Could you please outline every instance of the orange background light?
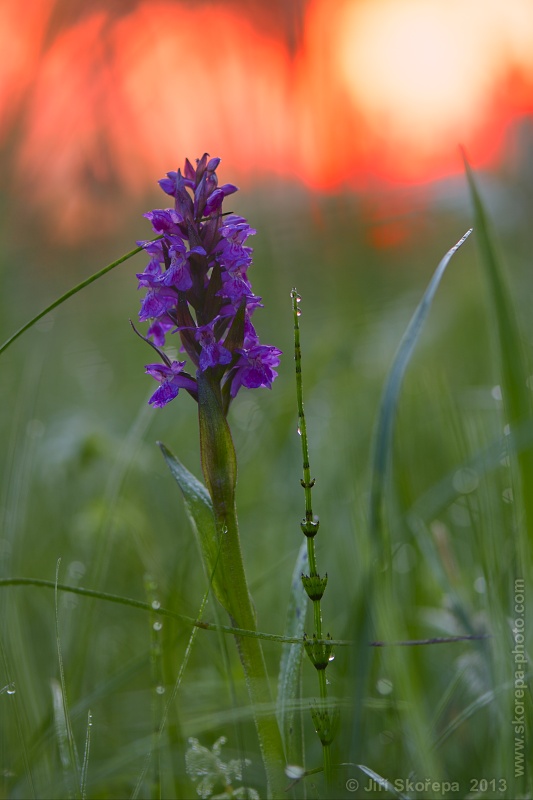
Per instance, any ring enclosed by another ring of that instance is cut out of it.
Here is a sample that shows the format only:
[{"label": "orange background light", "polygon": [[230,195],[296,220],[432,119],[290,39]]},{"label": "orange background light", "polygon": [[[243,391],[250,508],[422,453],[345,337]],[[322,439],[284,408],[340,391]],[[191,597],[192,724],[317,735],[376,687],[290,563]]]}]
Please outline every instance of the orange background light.
[{"label": "orange background light", "polygon": [[475,167],[492,164],[501,152],[510,125],[533,109],[533,4],[527,0],[470,0],[461,3],[443,0],[312,0],[297,6],[302,10],[300,32],[291,48],[283,30],[266,24],[262,4],[151,2],[80,6],[77,14],[62,0],[30,0],[22,6],[5,0],[0,9],[0,136],[12,146],[13,181],[51,220],[58,230],[75,237],[93,224],[112,227],[116,220],[116,196],[125,192],[139,196],[163,174],[206,151],[223,157],[224,175],[241,184],[281,176],[318,190],[363,189],[384,183],[422,183],[462,171],[457,145],[464,144]]}]

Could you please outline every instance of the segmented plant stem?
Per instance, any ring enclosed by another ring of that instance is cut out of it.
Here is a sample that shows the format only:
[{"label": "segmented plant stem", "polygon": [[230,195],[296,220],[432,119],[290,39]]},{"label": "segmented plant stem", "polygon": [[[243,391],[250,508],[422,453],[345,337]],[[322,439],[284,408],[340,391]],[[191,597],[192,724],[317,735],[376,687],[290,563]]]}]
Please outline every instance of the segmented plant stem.
[{"label": "segmented plant stem", "polygon": [[[321,599],[328,578],[321,579],[318,573],[314,538],[318,530],[319,523],[312,510],[312,489],[316,480],[311,478],[307,431],[303,400],[303,389],[299,318],[301,314],[299,306],[301,298],[294,288],[291,292],[293,304],[296,388],[298,415],[298,432],[301,438],[303,466],[303,478],[301,482],[305,496],[305,516],[301,524],[302,530],[306,536],[309,566],[309,576],[302,575],[302,580],[307,593],[313,604],[314,630],[313,643],[317,642],[315,650],[308,639],[306,650],[318,674],[322,716],[313,714],[313,720],[323,747],[323,761],[326,784],[331,785],[332,771],[330,745],[333,736],[328,733],[332,728],[334,714],[330,713],[327,704],[327,692],[326,669],[331,651],[330,647],[326,645],[321,647],[317,644],[323,639]],[[325,724],[321,731],[320,720]]]}]

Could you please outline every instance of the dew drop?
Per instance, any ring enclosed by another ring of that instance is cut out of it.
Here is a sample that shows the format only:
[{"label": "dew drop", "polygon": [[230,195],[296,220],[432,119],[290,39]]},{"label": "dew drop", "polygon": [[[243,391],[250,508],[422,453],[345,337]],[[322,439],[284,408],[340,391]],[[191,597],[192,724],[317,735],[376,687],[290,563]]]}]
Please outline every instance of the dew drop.
[{"label": "dew drop", "polygon": [[455,472],[452,480],[454,489],[461,494],[467,494],[471,493],[477,489],[479,484],[479,477],[474,469],[462,468]]},{"label": "dew drop", "polygon": [[512,503],[514,499],[513,494],[512,488],[509,487],[502,492],[502,498],[505,503]]},{"label": "dew drop", "polygon": [[156,688],[156,693],[159,695],[163,695],[165,692],[165,687],[162,685],[158,685]]},{"label": "dew drop", "polygon": [[300,317],[302,313],[300,309],[297,309],[296,315],[299,317]]},{"label": "dew drop", "polygon": [[153,623],[153,630],[155,631],[159,631],[162,629],[163,625],[160,621],[157,621]]},{"label": "dew drop", "polygon": [[297,432],[301,437],[302,433],[300,426],[298,426],[297,428]]},{"label": "dew drop", "polygon": [[287,777],[293,780],[298,780],[302,778],[305,774],[305,769],[303,766],[292,764],[290,764],[285,767],[285,773]]},{"label": "dew drop", "polygon": [[331,662],[335,660],[335,655],[333,654],[331,654],[328,659],[329,662]]},{"label": "dew drop", "polygon": [[7,686],[6,691],[8,695],[14,695],[16,692],[15,684],[13,683],[12,683]]},{"label": "dew drop", "polygon": [[386,695],[390,694],[393,690],[393,686],[392,682],[388,679],[382,678],[377,681],[376,687],[378,691],[382,695]]},{"label": "dew drop", "polygon": [[155,600],[151,602],[151,605],[152,609],[156,610],[160,609],[161,604],[160,603],[159,601]]}]

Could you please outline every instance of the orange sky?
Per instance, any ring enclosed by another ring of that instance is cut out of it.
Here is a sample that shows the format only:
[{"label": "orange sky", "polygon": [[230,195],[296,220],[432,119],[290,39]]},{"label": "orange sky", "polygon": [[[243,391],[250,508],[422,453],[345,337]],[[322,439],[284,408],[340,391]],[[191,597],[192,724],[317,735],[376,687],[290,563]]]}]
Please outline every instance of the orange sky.
[{"label": "orange sky", "polygon": [[221,178],[243,185],[270,175],[286,176],[321,191],[342,188],[364,189],[378,182],[420,183],[462,170],[457,145],[463,144],[476,167],[496,161],[510,124],[533,108],[533,3],[529,0],[347,0],[311,0],[306,4],[301,36],[294,50],[270,28],[263,33],[250,5],[149,1],[131,4],[131,11],[114,16],[105,6],[86,4],[86,12],[65,22],[61,15],[63,0],[0,0],[0,137],[12,142],[14,179],[31,188],[30,200],[49,212],[59,228],[74,230],[83,216],[85,226],[104,219],[118,193],[142,193],[164,173],[205,152],[222,156]]}]

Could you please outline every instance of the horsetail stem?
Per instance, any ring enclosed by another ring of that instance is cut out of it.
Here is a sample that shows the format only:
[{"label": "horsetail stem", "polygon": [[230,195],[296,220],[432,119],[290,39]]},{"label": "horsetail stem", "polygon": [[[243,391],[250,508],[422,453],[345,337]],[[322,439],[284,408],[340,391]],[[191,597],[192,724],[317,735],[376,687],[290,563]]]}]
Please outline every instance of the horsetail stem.
[{"label": "horsetail stem", "polygon": [[[309,599],[313,602],[314,632],[311,638],[304,634],[304,644],[306,652],[317,672],[319,684],[320,700],[320,708],[314,707],[311,711],[314,726],[322,744],[324,771],[327,786],[331,785],[332,771],[330,747],[335,735],[338,719],[338,708],[329,708],[327,701],[327,684],[325,671],[332,658],[332,647],[328,642],[323,640],[321,600],[327,585],[327,573],[323,578],[318,574],[314,538],[318,532],[320,519],[312,513],[312,489],[316,481],[311,476],[306,423],[304,411],[301,352],[299,324],[301,298],[295,288],[290,292],[293,303],[296,388],[298,415],[298,432],[301,438],[303,465],[303,478],[301,482],[305,496],[305,516],[301,523],[301,528],[307,540],[309,575],[302,574],[302,582]],[[326,640],[331,638],[328,632]]]}]

